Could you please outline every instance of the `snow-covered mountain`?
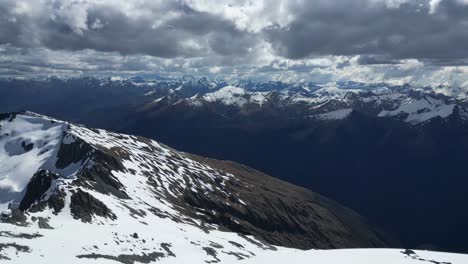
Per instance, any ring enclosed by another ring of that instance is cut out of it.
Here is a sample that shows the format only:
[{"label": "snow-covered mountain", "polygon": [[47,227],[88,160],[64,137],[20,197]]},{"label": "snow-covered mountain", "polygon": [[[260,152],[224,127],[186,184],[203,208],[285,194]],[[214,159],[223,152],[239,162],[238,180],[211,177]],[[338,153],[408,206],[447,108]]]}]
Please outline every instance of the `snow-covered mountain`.
[{"label": "snow-covered mountain", "polygon": [[281,263],[288,261],[326,263],[343,263],[351,259],[356,263],[466,263],[468,256],[444,253],[390,249],[330,250],[313,250],[305,251],[283,247],[290,246],[301,248],[380,247],[386,243],[354,212],[313,193],[271,178],[241,165],[229,162],[212,160],[180,152],[148,139],[89,128],[26,112],[0,115],[0,206],[1,211],[0,236],[0,259],[5,263],[223,263]]},{"label": "snow-covered mountain", "polygon": [[[353,111],[358,111],[376,117],[397,119],[415,125],[420,124],[434,118],[446,118],[453,114],[457,107],[464,121],[468,119],[468,110],[464,97],[450,97],[430,91],[426,91],[414,89],[401,89],[401,87],[384,87],[377,86],[358,88],[340,87],[335,84],[321,85],[312,90],[306,87],[284,87],[278,90],[273,86],[269,91],[258,91],[253,85],[246,88],[235,86],[226,86],[214,91],[206,93],[198,93],[190,98],[176,97],[172,94],[167,98],[172,98],[171,104],[185,104],[195,107],[201,107],[211,104],[220,104],[241,109],[248,107],[251,111],[263,111],[262,107],[273,105],[280,111],[288,111],[293,108],[304,117],[315,119],[344,119]],[[167,102],[161,98],[151,103],[152,107],[159,102]]]},{"label": "snow-covered mountain", "polygon": [[[463,175],[464,165],[468,160],[468,105],[461,93],[457,95],[443,94],[428,88],[421,89],[409,86],[367,85],[350,83],[280,86],[274,82],[269,91],[264,88],[269,86],[264,83],[235,84],[190,96],[183,96],[176,91],[144,105],[125,117],[117,127],[120,131],[155,138],[183,150],[213,157],[232,160],[246,164],[280,178],[322,193],[350,206],[364,214],[372,220],[397,232],[406,245],[413,247],[432,245],[443,250],[468,252],[464,238],[468,236],[468,230],[462,223],[468,220],[468,213],[458,210],[468,199],[463,188],[468,182]],[[386,208],[393,208],[389,216]],[[417,208],[410,211],[409,204]],[[411,220],[400,221],[403,217]]]},{"label": "snow-covered mountain", "polygon": [[[304,117],[320,119],[325,115],[329,119],[341,119],[347,116],[340,114],[334,115],[335,111],[343,113],[350,109],[377,117],[397,119],[415,125],[420,124],[437,117],[446,118],[457,110],[464,120],[468,119],[468,92],[460,88],[443,86],[427,87],[413,87],[409,85],[391,85],[383,83],[370,83],[342,82],[321,84],[310,83],[257,82],[246,80],[227,81],[187,76],[180,79],[162,79],[146,80],[142,77],[124,78],[120,77],[98,78],[87,77],[71,79],[21,80],[0,79],[0,93],[4,99],[0,99],[0,111],[19,111],[21,107],[41,112],[54,114],[65,103],[72,106],[64,116],[71,116],[75,118],[96,113],[103,110],[112,111],[114,115],[125,113],[139,107],[146,109],[168,104],[184,104],[194,107],[210,105],[223,105],[240,108],[242,113],[258,112],[273,107],[278,111],[293,111]],[[81,107],[85,102],[87,107]]]},{"label": "snow-covered mountain", "polygon": [[[1,114],[0,119],[0,205],[1,212],[0,235],[0,257],[3,263],[28,263],[40,261],[47,263],[115,263],[150,263],[158,260],[164,263],[232,263],[249,258],[256,263],[266,261],[272,253],[284,257],[291,253],[304,254],[300,251],[282,247],[309,248],[380,247],[389,245],[356,213],[314,193],[274,179],[244,166],[230,162],[213,160],[177,151],[149,139],[94,129],[57,120],[29,112]],[[321,258],[329,253],[312,251],[304,256]],[[403,260],[405,256],[395,251],[387,251]],[[450,260],[455,256],[437,255]],[[351,253],[369,257],[357,251]],[[439,253],[421,253],[435,256]]]},{"label": "snow-covered mountain", "polygon": [[[14,80],[0,79],[0,111],[17,111],[27,109],[74,122],[154,139],[185,151],[215,158],[233,160],[326,195],[355,209],[375,223],[395,232],[406,247],[438,249],[444,251],[468,252],[466,244],[468,213],[461,209],[468,201],[465,188],[468,181],[463,177],[468,156],[468,132],[466,90],[446,86],[419,87],[344,82],[324,84],[310,83],[259,82],[240,80],[231,81],[200,79],[187,76],[179,80],[134,78],[92,78],[29,80]],[[55,171],[54,161],[46,151],[39,156],[48,161],[39,167]],[[23,171],[17,156],[9,160],[13,165],[0,168],[2,173],[12,166]],[[13,154],[31,146],[26,140],[19,148],[8,147]],[[284,244],[286,239],[281,236],[281,245],[299,247],[303,242]],[[11,201],[21,188],[17,186],[16,191],[7,195]],[[288,239],[289,243],[304,240]],[[301,248],[317,247],[309,244]]]}]

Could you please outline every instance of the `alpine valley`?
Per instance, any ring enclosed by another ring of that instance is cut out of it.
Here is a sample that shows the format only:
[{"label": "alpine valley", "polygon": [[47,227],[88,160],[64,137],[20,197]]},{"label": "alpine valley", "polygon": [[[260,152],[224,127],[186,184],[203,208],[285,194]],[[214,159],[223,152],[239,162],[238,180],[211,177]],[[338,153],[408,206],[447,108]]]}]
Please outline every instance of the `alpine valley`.
[{"label": "alpine valley", "polygon": [[[468,255],[432,251],[467,252],[468,222],[465,168],[468,161],[468,93],[455,87],[412,87],[408,85],[368,84],[349,82],[327,84],[209,80],[186,77],[179,79],[144,78],[85,78],[70,79],[0,79],[0,130],[0,259],[6,263],[106,263],[240,263],[283,263],[287,261],[325,263],[373,263],[468,263]],[[372,249],[393,247],[414,249]]]}]

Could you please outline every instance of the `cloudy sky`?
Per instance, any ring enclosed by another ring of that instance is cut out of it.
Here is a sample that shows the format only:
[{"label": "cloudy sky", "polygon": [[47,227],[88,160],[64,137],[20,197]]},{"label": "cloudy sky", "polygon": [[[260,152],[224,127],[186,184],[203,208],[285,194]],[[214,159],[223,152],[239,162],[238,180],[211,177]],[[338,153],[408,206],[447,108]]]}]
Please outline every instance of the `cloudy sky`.
[{"label": "cloudy sky", "polygon": [[175,76],[184,74],[216,77],[328,82],[340,80],[425,84],[446,84],[468,87],[468,0],[199,0],[0,0],[0,76],[26,77],[40,75],[122,75],[155,74]]}]

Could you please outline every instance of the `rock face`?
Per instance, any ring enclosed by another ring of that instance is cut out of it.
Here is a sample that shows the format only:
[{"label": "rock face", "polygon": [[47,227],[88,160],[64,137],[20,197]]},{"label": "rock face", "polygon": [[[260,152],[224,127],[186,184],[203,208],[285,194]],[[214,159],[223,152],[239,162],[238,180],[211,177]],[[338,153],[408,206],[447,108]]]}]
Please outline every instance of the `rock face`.
[{"label": "rock face", "polygon": [[116,217],[105,204],[88,193],[78,189],[78,191],[72,194],[71,197],[70,212],[73,217],[80,220],[84,222],[91,222],[93,216],[99,216],[107,218],[114,220],[117,218]]},{"label": "rock face", "polygon": [[[39,219],[38,228],[56,228],[66,224],[70,227],[86,224],[83,230],[112,227],[109,238],[123,244],[126,240],[115,233],[133,227],[129,234],[137,233],[136,239],[144,243],[155,240],[149,234],[165,228],[160,224],[179,226],[176,230],[195,229],[207,234],[221,232],[221,237],[230,236],[238,237],[219,241],[214,238],[207,246],[187,235],[187,241],[215,259],[224,254],[234,257],[251,256],[245,243],[267,250],[275,250],[279,246],[307,249],[315,248],[384,247],[390,245],[363,218],[351,210],[308,190],[278,180],[245,166],[232,162],[215,160],[180,152],[148,139],[89,128],[56,120],[28,112],[16,114],[13,118],[4,119],[0,124],[9,135],[1,138],[0,143],[15,141],[17,136],[29,140],[36,146],[21,155],[30,159],[29,167],[14,167],[25,175],[29,168],[30,180],[23,186],[25,180],[10,183],[9,190],[19,190],[16,199],[7,202],[11,208],[17,207],[22,215],[21,225],[36,225],[33,219]],[[98,252],[81,254],[81,258],[115,258]],[[226,251],[227,244],[243,252]],[[163,254],[157,250],[138,255]],[[4,222],[15,223],[5,213]],[[46,143],[37,138],[38,134],[48,139]],[[30,132],[20,134],[25,128]],[[39,155],[38,160],[30,155]],[[165,246],[168,250],[167,241],[163,241]]]},{"label": "rock face", "polygon": [[36,173],[32,177],[26,188],[26,192],[19,206],[19,209],[24,211],[30,208],[32,204],[42,199],[42,197],[51,186],[52,182],[54,178],[58,178],[58,175],[55,174],[46,170],[41,170]]}]

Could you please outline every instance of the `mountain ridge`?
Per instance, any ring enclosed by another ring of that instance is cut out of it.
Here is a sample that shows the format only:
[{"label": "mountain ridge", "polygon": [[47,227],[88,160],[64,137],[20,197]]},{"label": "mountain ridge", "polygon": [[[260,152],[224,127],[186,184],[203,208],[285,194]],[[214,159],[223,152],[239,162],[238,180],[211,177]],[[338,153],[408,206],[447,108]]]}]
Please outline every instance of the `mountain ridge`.
[{"label": "mountain ridge", "polygon": [[[197,247],[196,237],[187,236],[187,243],[192,243],[202,253],[217,258],[223,256],[236,259],[253,257],[243,248],[253,246],[262,250],[277,250],[276,246],[305,248],[380,247],[388,245],[356,213],[307,190],[288,184],[236,163],[211,160],[180,152],[148,139],[89,128],[29,112],[2,114],[0,121],[0,145],[3,150],[0,157],[5,172],[1,182],[2,228],[6,233],[0,233],[0,241],[9,241],[9,237],[21,235],[46,237],[51,234],[69,232],[78,239],[81,235],[70,230],[78,226],[85,232],[105,232],[105,236],[95,243],[107,242],[94,248],[86,246],[87,240],[69,244],[68,254],[73,254],[79,258],[110,258],[119,248],[133,257],[142,256],[151,259],[163,258],[178,250],[163,245],[166,241],[159,241],[163,251],[146,250],[144,244],[151,240],[151,230],[158,233],[158,226],[164,223],[179,235],[178,228],[198,230],[195,234],[205,234],[205,243],[211,238],[230,236],[232,241],[243,241],[242,247],[222,239],[211,246]],[[49,249],[34,244],[34,238],[16,246],[6,246],[15,250],[0,254],[3,258],[14,259],[8,252],[27,258],[39,254],[46,254],[50,257]],[[222,243],[241,249],[231,253],[222,253],[216,245]],[[121,229],[147,230],[122,237],[115,232],[122,233]],[[138,240],[140,245],[129,250],[122,247],[132,242],[131,237]],[[14,163],[15,158],[30,160],[26,167]],[[53,243],[65,243],[66,238]],[[105,247],[110,243],[118,245],[114,247]],[[19,172],[24,176],[18,179]]]}]

